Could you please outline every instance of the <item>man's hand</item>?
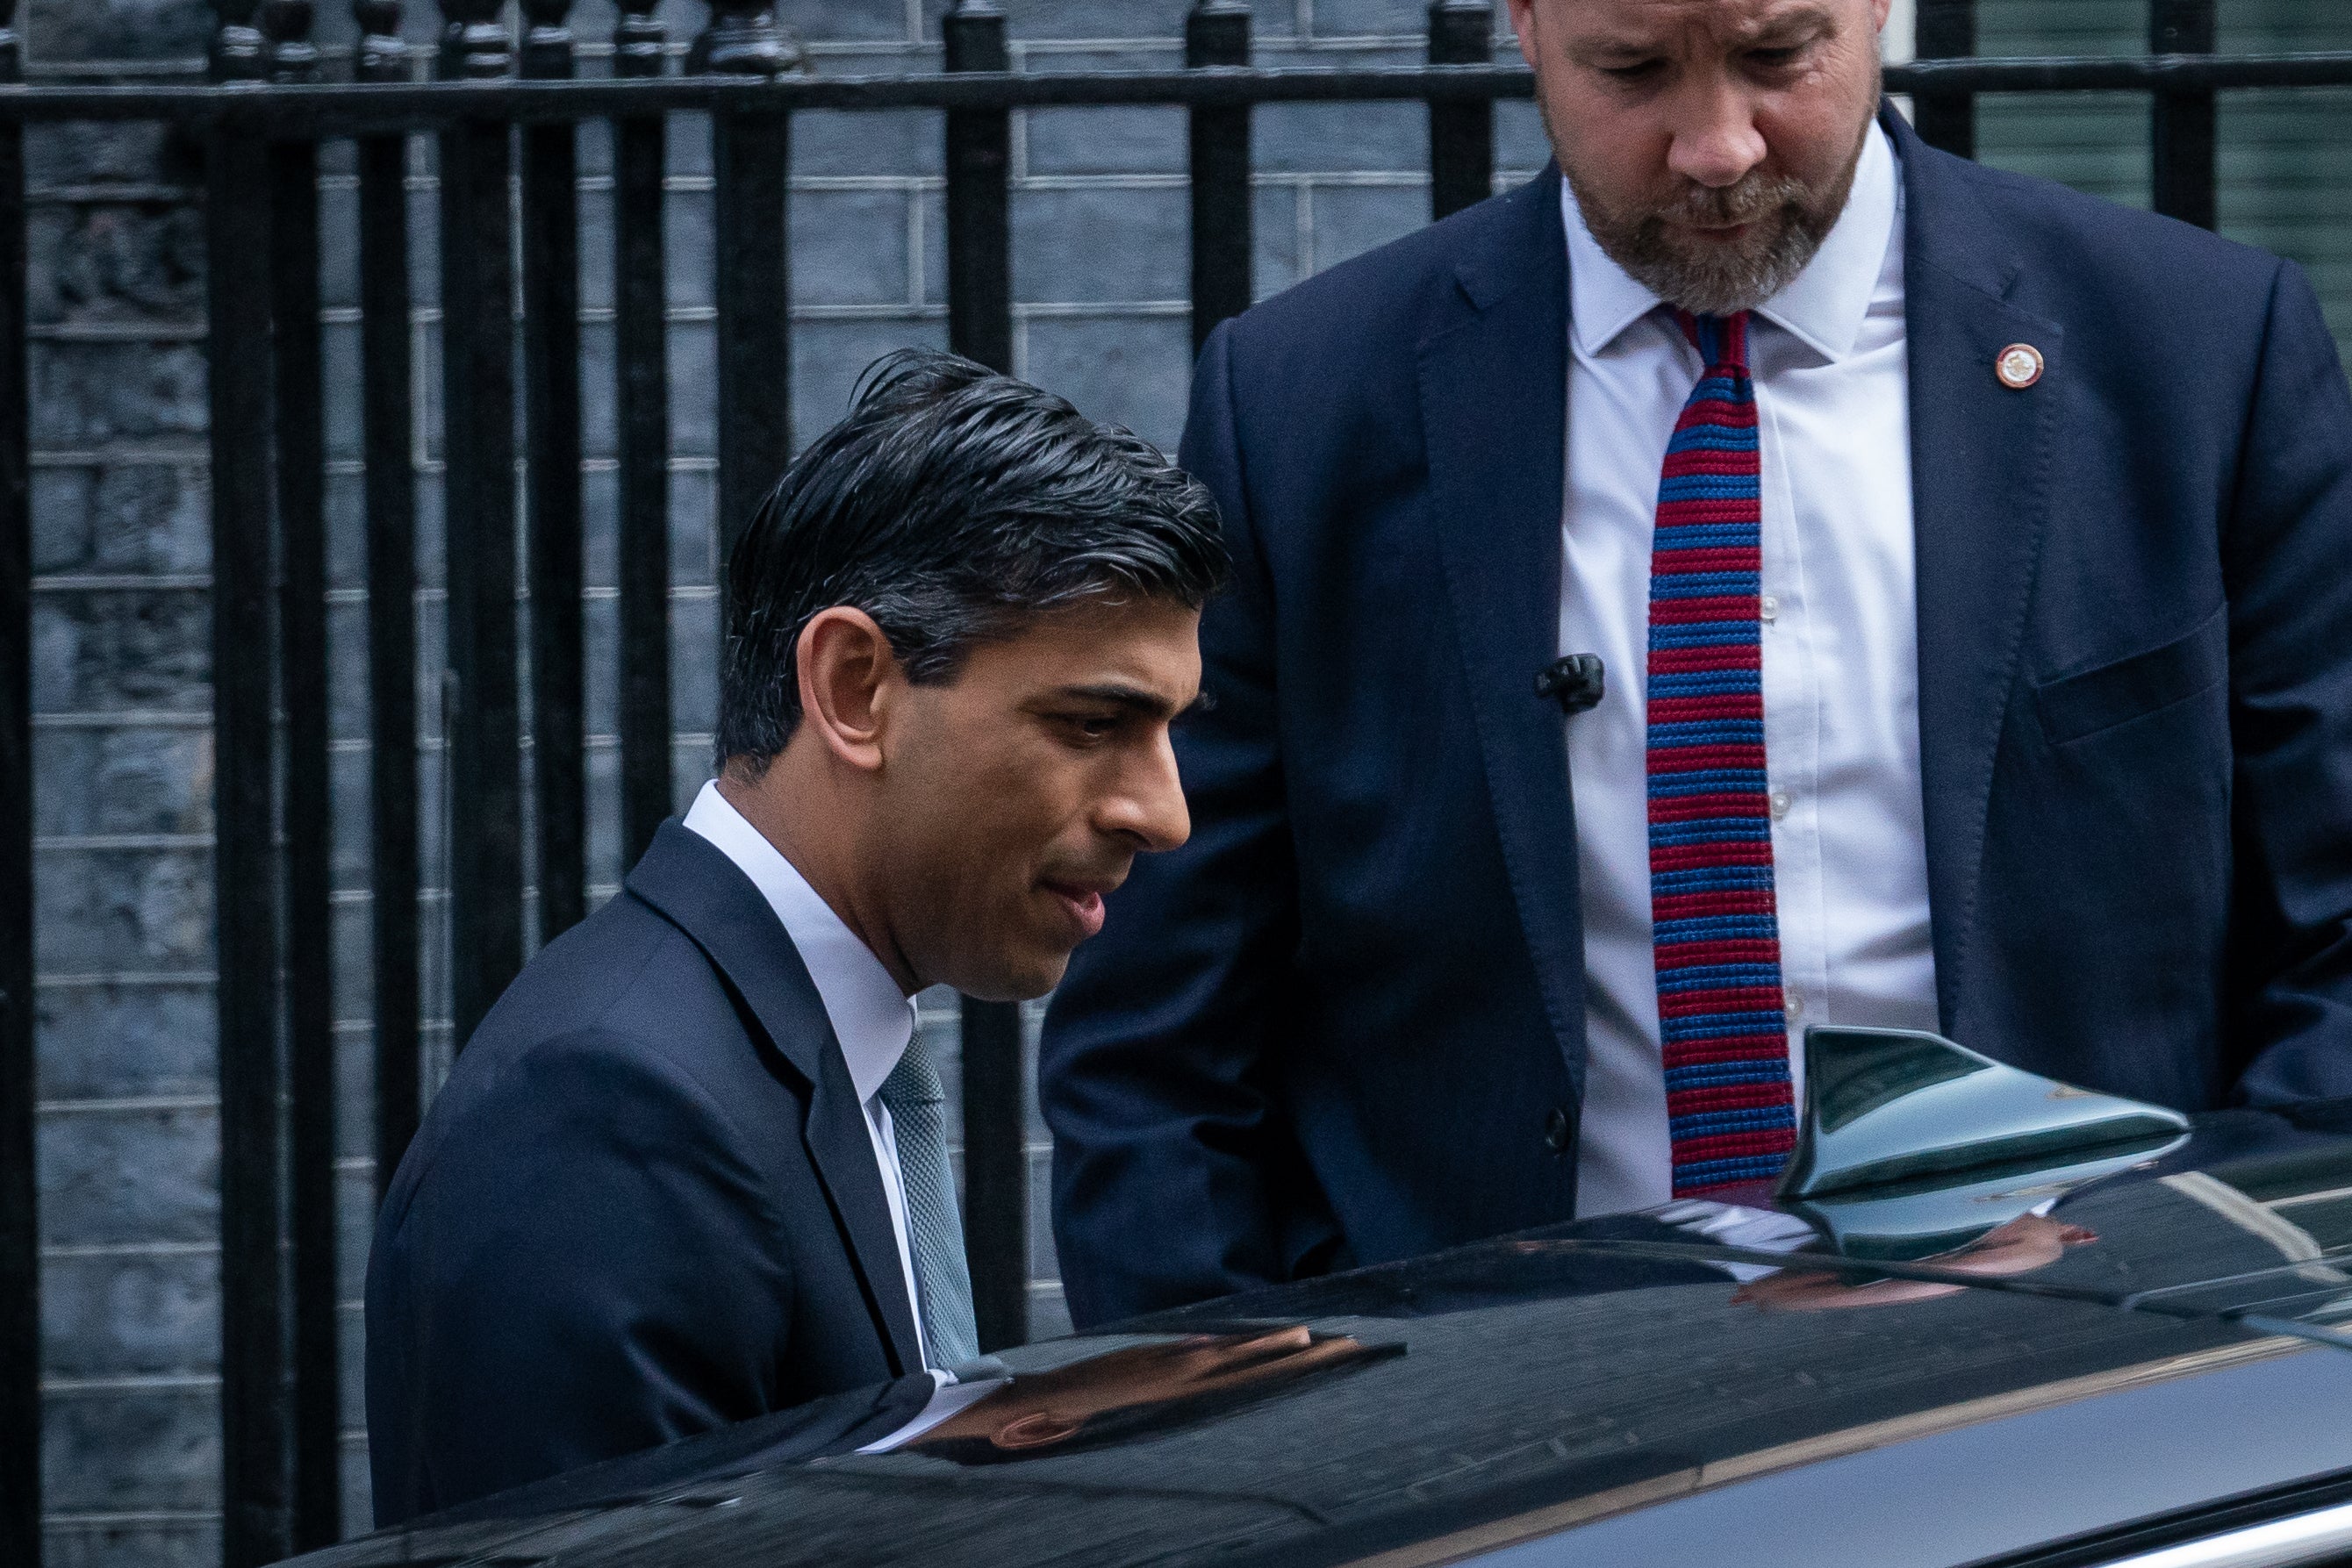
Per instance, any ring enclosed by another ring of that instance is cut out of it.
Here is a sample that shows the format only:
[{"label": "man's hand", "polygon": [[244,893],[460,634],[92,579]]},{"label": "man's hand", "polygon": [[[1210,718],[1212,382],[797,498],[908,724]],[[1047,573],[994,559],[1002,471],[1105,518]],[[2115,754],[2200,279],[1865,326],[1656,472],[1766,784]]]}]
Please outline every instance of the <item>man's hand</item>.
[{"label": "man's hand", "polygon": [[[1935,1299],[1958,1293],[1968,1287],[1957,1282],[1887,1279],[1853,1286],[1834,1274],[1783,1270],[1761,1277],[1739,1288],[1731,1301],[1780,1311],[1815,1311],[1895,1304]],[[2028,1273],[2055,1263],[2068,1247],[2095,1242],[2097,1236],[2087,1228],[2029,1212],[2000,1226],[1961,1249],[1918,1260],[1950,1272],[1992,1277]]]},{"label": "man's hand", "polygon": [[1019,1375],[1003,1387],[931,1430],[909,1447],[961,1437],[982,1437],[998,1448],[1015,1452],[1052,1447],[1074,1437],[1090,1418],[1115,1411],[1171,1403],[1292,1377],[1356,1358],[1366,1347],[1344,1335],[1317,1339],[1302,1325],[1252,1334],[1200,1334],[1168,1343],[1127,1347],[1042,1373]]}]

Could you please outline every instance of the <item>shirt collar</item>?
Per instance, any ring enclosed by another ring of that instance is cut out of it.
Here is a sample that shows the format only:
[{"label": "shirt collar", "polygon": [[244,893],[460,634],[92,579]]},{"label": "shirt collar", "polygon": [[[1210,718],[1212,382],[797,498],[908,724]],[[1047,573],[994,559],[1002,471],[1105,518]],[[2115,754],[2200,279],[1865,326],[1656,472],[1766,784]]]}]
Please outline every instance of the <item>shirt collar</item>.
[{"label": "shirt collar", "polygon": [[915,1028],[915,1007],[874,953],[856,936],[784,855],[722,796],[715,780],[706,782],[682,823],[711,842],[751,879],[776,915],[813,979],[836,1037],[860,1103],[870,1101],[902,1057]]},{"label": "shirt collar", "polygon": [[[1868,130],[1846,205],[1817,253],[1798,276],[1759,308],[1758,311],[1833,362],[1852,351],[1864,320],[1899,217],[1901,193],[1895,155],[1884,130],[1874,120]],[[1631,326],[1662,303],[1604,253],[1586,227],[1566,179],[1560,186],[1570,275],[1571,330],[1576,350],[1590,356],[1602,352]]]}]

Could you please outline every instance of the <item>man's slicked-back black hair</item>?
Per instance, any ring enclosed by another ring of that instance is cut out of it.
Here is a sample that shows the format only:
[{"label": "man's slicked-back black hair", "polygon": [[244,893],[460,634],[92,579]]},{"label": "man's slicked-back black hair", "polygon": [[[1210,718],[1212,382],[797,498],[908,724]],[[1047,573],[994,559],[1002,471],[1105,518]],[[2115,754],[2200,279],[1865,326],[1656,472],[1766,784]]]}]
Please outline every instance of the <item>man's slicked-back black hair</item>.
[{"label": "man's slicked-back black hair", "polygon": [[1223,583],[1229,565],[1211,495],[1150,444],[1121,427],[1090,421],[1062,398],[950,353],[908,349],[878,360],[864,375],[848,415],[797,457],[761,506],[730,558],[716,751],[720,761],[761,768],[782,749],[801,716],[795,655],[798,636],[814,614],[833,605],[860,609],[880,625],[908,679],[919,685],[950,681],[973,645],[1014,635],[1034,617],[1089,600],[1140,596],[1199,608]]}]

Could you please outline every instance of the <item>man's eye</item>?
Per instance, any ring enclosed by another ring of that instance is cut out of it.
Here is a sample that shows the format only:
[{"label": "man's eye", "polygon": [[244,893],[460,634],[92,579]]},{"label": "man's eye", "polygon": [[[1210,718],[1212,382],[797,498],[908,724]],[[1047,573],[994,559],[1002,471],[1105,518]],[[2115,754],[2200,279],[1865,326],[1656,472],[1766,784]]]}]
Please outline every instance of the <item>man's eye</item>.
[{"label": "man's eye", "polygon": [[1608,66],[1601,68],[1603,74],[1618,81],[1632,83],[1648,79],[1661,68],[1662,62],[1654,58],[1632,63]]},{"label": "man's eye", "polygon": [[1750,50],[1747,57],[1750,63],[1768,70],[1786,68],[1798,63],[1806,52],[1802,46]]},{"label": "man's eye", "polygon": [[1093,715],[1065,715],[1061,721],[1066,728],[1086,739],[1099,739],[1108,737],[1118,728],[1120,721],[1117,716]]}]

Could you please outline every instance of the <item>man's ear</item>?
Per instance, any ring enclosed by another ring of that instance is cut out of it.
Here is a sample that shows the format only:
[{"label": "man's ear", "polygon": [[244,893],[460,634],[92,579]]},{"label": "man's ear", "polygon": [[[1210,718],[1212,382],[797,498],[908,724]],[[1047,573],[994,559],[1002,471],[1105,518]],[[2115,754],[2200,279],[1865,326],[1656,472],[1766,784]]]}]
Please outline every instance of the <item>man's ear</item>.
[{"label": "man's ear", "polygon": [[1533,68],[1537,64],[1531,0],[1508,0],[1508,10],[1516,44],[1527,63]]},{"label": "man's ear", "polygon": [[803,628],[796,643],[795,667],[803,723],[836,758],[869,773],[882,767],[882,735],[891,690],[905,682],[888,636],[869,615],[852,607],[834,606],[819,612]]}]

